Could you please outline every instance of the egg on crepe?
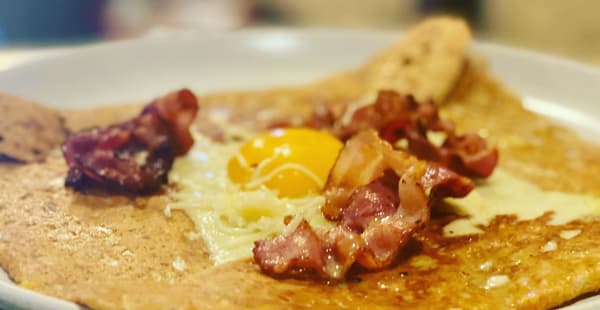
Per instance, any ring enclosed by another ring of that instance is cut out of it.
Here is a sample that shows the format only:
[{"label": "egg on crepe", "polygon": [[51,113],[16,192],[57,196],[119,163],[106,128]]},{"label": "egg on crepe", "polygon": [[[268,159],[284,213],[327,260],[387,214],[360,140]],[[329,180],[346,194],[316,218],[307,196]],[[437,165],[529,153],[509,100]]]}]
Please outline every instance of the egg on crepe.
[{"label": "egg on crepe", "polygon": [[283,231],[285,216],[297,216],[307,219],[315,228],[330,228],[333,224],[324,218],[321,208],[325,200],[321,194],[329,173],[343,145],[338,139],[323,131],[305,128],[277,129],[254,136],[246,136],[243,142],[232,141],[223,143],[215,142],[199,133],[194,134],[195,144],[187,155],[176,160],[168,178],[178,189],[170,194],[174,201],[167,206],[167,214],[172,209],[182,209],[193,221],[209,249],[212,261],[218,264],[252,256],[252,248],[255,241],[271,237]]}]

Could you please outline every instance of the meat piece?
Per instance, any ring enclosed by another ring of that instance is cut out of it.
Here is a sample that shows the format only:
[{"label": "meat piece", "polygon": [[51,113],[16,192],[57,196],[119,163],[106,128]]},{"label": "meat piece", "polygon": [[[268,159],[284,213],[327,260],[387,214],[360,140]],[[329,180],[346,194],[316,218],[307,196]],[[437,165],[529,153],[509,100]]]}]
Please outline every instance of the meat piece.
[{"label": "meat piece", "polygon": [[393,150],[390,144],[380,139],[375,131],[367,130],[359,133],[347,141],[330,173],[324,193],[326,201],[322,209],[324,215],[330,220],[339,220],[342,211],[345,207],[350,196],[356,189],[382,177],[387,170],[393,171],[397,176],[401,176],[410,170],[415,175],[419,175],[420,182],[425,185],[425,189],[433,191],[435,197],[464,197],[473,187],[473,183],[467,178],[461,176],[440,165],[421,161],[405,152]]},{"label": "meat piece", "polygon": [[304,125],[308,127],[315,128],[327,128],[333,125],[335,121],[335,117],[334,112],[331,106],[332,105],[316,104],[313,108],[310,116],[304,121]]},{"label": "meat piece", "polygon": [[344,122],[343,117],[337,119],[333,126],[332,131],[335,135],[344,140],[348,139],[358,132],[368,129],[373,129],[377,131],[383,130],[389,122],[393,121],[406,119],[408,121],[415,116],[413,112],[419,107],[418,103],[410,96],[401,96],[393,91],[380,91],[374,104],[367,105],[354,111],[349,122]]},{"label": "meat piece", "polygon": [[[260,257],[260,267],[263,272],[271,274],[281,274],[293,269],[298,271],[303,270],[311,270],[320,274],[324,274],[325,258],[324,256],[325,248],[322,241],[312,229],[307,221],[303,219],[298,223],[293,220],[286,228],[292,233],[284,233],[272,239],[256,241],[253,250],[254,257]],[[295,227],[288,227],[298,225]]]},{"label": "meat piece", "polygon": [[263,272],[273,275],[290,275],[312,273],[324,279],[338,279],[342,278],[355,261],[363,247],[364,242],[359,235],[340,226],[327,231],[320,235],[314,231],[306,220],[301,219],[288,224],[286,229],[292,231],[270,239],[256,241],[253,251],[254,258]]},{"label": "meat piece", "polygon": [[425,162],[420,162],[415,158],[404,152],[395,152],[392,148],[390,144],[380,139],[375,131],[371,130],[366,130],[356,135],[351,139],[347,141],[331,171],[325,189],[325,194],[326,202],[322,209],[324,214],[328,219],[335,220],[339,219],[341,210],[353,191],[359,187],[366,185],[383,176],[386,170],[392,170],[398,175],[408,168],[411,167],[424,170],[425,166]]},{"label": "meat piece", "polygon": [[346,207],[342,211],[340,224],[350,230],[360,233],[362,233],[370,222],[376,218],[383,218],[391,215],[395,212],[399,202],[397,192],[393,187],[386,186],[380,178],[367,185],[357,188],[351,195],[346,203]]},{"label": "meat piece", "polygon": [[168,134],[176,156],[184,155],[193,146],[193,139],[189,129],[197,114],[198,110],[198,105],[196,96],[190,91],[186,89],[183,89],[178,91],[172,92],[162,97],[156,99],[144,108],[142,115],[149,113],[156,115],[166,125]]},{"label": "meat piece", "polygon": [[340,225],[325,232],[321,242],[326,245],[324,254],[325,260],[325,264],[320,275],[322,278],[331,279],[342,279],[354,263],[364,248],[364,241],[361,235],[355,232],[349,230],[345,227]]},{"label": "meat piece", "polygon": [[378,218],[368,224],[366,229],[361,235],[365,245],[357,259],[357,263],[367,269],[379,269],[388,266],[395,258],[414,232],[424,224],[429,221],[429,210],[427,198],[424,191],[411,171],[407,171],[401,178],[398,187],[398,195],[401,202],[394,215]]},{"label": "meat piece", "polygon": [[193,144],[193,140],[188,128],[196,115],[198,108],[196,97],[188,90],[184,89],[154,100],[144,108],[140,115],[124,123],[110,126],[106,128],[94,128],[81,131],[69,137],[62,145],[63,154],[69,168],[66,184],[78,190],[97,188],[118,192],[140,194],[154,191],[167,181],[167,174],[171,167],[175,157],[186,153]]},{"label": "meat piece", "polygon": [[[325,128],[341,139],[346,140],[361,131],[369,129],[376,130],[383,139],[394,145],[399,140],[406,139],[407,144],[406,150],[420,159],[438,162],[451,169],[466,176],[477,177],[488,177],[493,171],[498,161],[498,153],[496,149],[489,149],[484,139],[473,132],[458,136],[455,132],[455,125],[450,121],[439,118],[437,106],[430,102],[418,103],[410,96],[403,96],[393,91],[379,91],[377,98],[374,103],[353,111],[349,121],[345,121],[346,116],[342,115],[332,120],[333,116],[341,114],[328,113],[321,108],[316,109],[307,125],[317,126],[321,128]],[[439,145],[430,140],[428,133],[436,132],[445,135],[444,141]],[[327,128],[324,124],[330,124]]]},{"label": "meat piece", "polygon": [[357,257],[356,262],[365,269],[374,270],[383,268],[389,266],[407,242],[417,228],[417,224],[412,219],[408,220],[402,218],[398,213],[393,216],[385,218],[383,220],[371,222],[361,236],[364,242],[364,246]]},{"label": "meat piece", "polygon": [[459,175],[456,173],[440,165],[432,163],[429,163],[424,174],[421,178],[420,181],[424,189],[430,192],[429,196],[431,201],[434,202],[447,197],[453,197],[457,198],[464,197],[474,188],[474,183],[468,179]]},{"label": "meat piece", "polygon": [[447,151],[442,162],[446,162],[449,167],[462,174],[469,175],[473,175],[479,177],[487,177],[491,175],[498,161],[498,153],[497,149],[489,149],[485,140],[476,134],[471,133],[459,136],[449,136],[440,149]]},{"label": "meat piece", "polygon": [[327,202],[323,209],[324,215],[339,221],[337,227],[325,232],[315,232],[304,219],[298,226],[288,225],[287,230],[294,230],[291,234],[285,233],[277,237],[256,242],[254,250],[254,259],[263,271],[273,274],[292,274],[297,271],[313,271],[316,275],[328,279],[341,279],[350,267],[355,263],[367,269],[379,269],[390,265],[415,231],[429,221],[431,204],[433,200],[450,196],[455,197],[464,197],[473,187],[472,181],[437,164],[428,164],[400,151],[394,151],[388,143],[380,139],[374,130],[366,130],[350,139],[342,150],[330,175],[326,190]]}]

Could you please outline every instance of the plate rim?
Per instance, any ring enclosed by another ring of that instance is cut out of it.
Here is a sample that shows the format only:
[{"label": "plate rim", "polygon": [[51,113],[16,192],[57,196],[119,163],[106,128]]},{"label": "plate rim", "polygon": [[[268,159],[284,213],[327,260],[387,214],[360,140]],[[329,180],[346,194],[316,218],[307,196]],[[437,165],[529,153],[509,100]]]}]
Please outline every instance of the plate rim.
[{"label": "plate rim", "polygon": [[[74,54],[87,53],[91,51],[116,48],[124,48],[145,43],[155,43],[163,41],[180,40],[202,40],[225,36],[242,36],[262,34],[282,34],[300,36],[333,36],[345,35],[354,36],[377,36],[387,39],[399,39],[407,32],[403,29],[399,30],[352,29],[329,27],[308,27],[304,28],[288,27],[251,27],[222,31],[192,31],[170,32],[166,35],[151,35],[121,40],[96,42],[79,45],[54,46],[40,49],[49,52],[45,55],[23,61],[4,70],[0,70],[0,74],[11,74],[11,71],[20,70],[25,67],[37,66],[41,63],[54,61]],[[510,45],[475,36],[470,45],[469,50],[490,49],[508,54],[512,57],[523,57],[537,61],[542,61],[555,63],[565,67],[570,67],[578,71],[600,76],[600,67],[580,60],[551,53],[546,53],[530,48]]]}]

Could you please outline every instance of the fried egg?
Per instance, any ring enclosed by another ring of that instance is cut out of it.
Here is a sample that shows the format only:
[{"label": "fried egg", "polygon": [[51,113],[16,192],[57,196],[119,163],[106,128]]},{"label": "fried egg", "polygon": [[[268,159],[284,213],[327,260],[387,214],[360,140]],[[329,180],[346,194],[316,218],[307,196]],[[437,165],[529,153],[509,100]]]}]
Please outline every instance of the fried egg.
[{"label": "fried egg", "polygon": [[176,160],[168,178],[177,189],[169,195],[173,201],[167,205],[167,213],[174,209],[183,210],[194,223],[209,250],[211,258],[215,264],[251,257],[254,241],[271,237],[283,232],[285,216],[305,217],[316,229],[325,229],[334,226],[322,216],[321,208],[325,200],[321,194],[328,175],[343,145],[338,139],[322,131],[304,128],[275,129],[255,136],[246,137],[242,142],[218,143],[198,133],[194,134],[195,144],[187,155]]},{"label": "fried egg", "polygon": [[[204,241],[215,264],[252,257],[252,249],[255,241],[272,237],[284,231],[284,217],[306,218],[315,229],[329,229],[334,225],[323,217],[321,208],[325,201],[322,192],[329,174],[343,145],[338,139],[323,131],[305,128],[276,129],[268,132],[252,135],[229,124],[222,124],[225,128],[243,138],[225,143],[215,142],[199,133],[194,134],[195,144],[187,155],[176,160],[169,176],[170,182],[175,184],[176,190],[170,194],[173,201],[167,207],[167,214],[173,209],[183,210],[194,223],[197,231]],[[467,216],[449,223],[443,230],[447,237],[481,233],[483,228],[497,215],[512,214],[523,220],[536,218],[547,212],[554,213],[551,223],[559,224],[600,214],[600,199],[593,196],[545,191],[535,185],[513,176],[500,167],[488,181],[480,182],[475,190],[464,199],[447,199],[455,212]]]},{"label": "fried egg", "polygon": [[228,164],[228,173],[231,180],[240,185],[245,189],[254,189],[264,186],[278,192],[280,197],[296,198],[318,193],[322,191],[329,172],[333,165],[342,146],[339,140],[324,132],[305,128],[291,128],[289,129],[277,129],[258,136],[246,142],[230,160]]}]

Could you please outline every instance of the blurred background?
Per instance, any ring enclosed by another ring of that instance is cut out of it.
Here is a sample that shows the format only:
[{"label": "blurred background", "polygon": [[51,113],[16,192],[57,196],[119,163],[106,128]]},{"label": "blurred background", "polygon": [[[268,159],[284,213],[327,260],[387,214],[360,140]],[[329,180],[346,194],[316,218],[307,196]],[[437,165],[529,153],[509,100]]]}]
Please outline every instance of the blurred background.
[{"label": "blurred background", "polygon": [[486,0],[478,1],[458,0],[217,0],[0,0],[0,70],[29,52],[43,48],[89,43],[110,40],[120,40],[143,36],[169,33],[173,31],[214,31],[253,27],[327,27],[394,30],[400,30],[428,15],[445,13],[462,16],[467,19],[480,39],[537,50],[600,66],[600,1],[576,0]]}]

